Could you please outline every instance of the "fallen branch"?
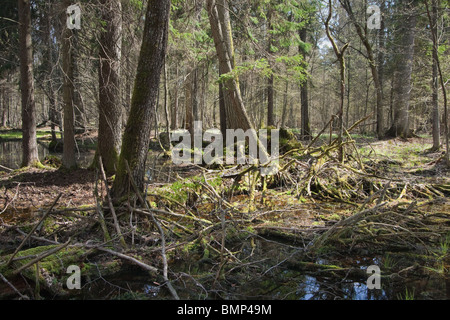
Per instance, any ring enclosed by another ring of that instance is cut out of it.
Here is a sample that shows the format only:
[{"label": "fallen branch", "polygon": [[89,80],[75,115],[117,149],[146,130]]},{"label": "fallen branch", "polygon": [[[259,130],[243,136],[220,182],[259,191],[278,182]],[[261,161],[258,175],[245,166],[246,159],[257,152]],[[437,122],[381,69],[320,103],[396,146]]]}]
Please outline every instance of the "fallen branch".
[{"label": "fallen branch", "polygon": [[320,247],[332,236],[337,232],[337,230],[342,228],[346,226],[355,224],[357,221],[361,220],[368,215],[376,213],[378,209],[379,209],[387,204],[387,202],[382,202],[384,203],[379,204],[374,207],[360,212],[346,219],[340,221],[334,225],[314,242],[311,247],[312,251],[313,250]]},{"label": "fallen branch", "polygon": [[50,213],[62,195],[62,193],[60,193],[55,200],[52,205],[47,211],[37,224],[36,224],[30,232],[25,238],[20,245],[19,245],[11,256],[6,264],[6,266],[9,266],[11,262],[15,255],[19,252],[22,247],[35,231],[47,217]]},{"label": "fallen branch", "polygon": [[62,245],[52,249],[40,255],[33,259],[29,262],[17,269],[12,273],[15,275],[19,273],[23,270],[29,267],[43,259],[61,250],[67,246],[68,246],[71,240],[70,238],[66,243],[62,244]]},{"label": "fallen branch", "polygon": [[[19,190],[20,183],[19,182],[16,188],[16,191],[12,199],[6,204],[4,208],[0,213],[1,214],[5,212],[7,210],[8,206],[14,202],[18,194]],[[5,193],[6,195],[6,190]]]},{"label": "fallen branch", "polygon": [[14,171],[14,170],[9,168],[2,165],[0,165],[0,169],[10,172]]},{"label": "fallen branch", "polygon": [[88,248],[92,248],[111,254],[123,259],[127,260],[141,267],[146,270],[147,270],[153,273],[158,273],[158,269],[154,267],[144,263],[132,257],[116,251],[109,249],[101,247],[85,245],[84,246]]}]

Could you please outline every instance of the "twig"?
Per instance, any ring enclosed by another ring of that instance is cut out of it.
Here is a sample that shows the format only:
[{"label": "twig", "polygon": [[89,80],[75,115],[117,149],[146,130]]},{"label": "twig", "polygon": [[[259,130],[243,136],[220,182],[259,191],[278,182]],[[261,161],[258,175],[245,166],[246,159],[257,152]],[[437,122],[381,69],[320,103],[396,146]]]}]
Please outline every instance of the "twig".
[{"label": "twig", "polygon": [[106,248],[95,246],[84,245],[85,247],[90,248],[94,248],[108,253],[129,261],[153,273],[158,273],[158,269],[154,267],[144,263],[130,256]]},{"label": "twig", "polygon": [[62,244],[62,245],[47,251],[33,259],[31,261],[24,265],[19,268],[13,272],[13,274],[17,274],[21,272],[23,270],[31,266],[37,262],[61,250],[67,246],[68,246],[71,240],[70,238],[66,243]]},{"label": "twig", "polygon": [[106,241],[110,241],[111,239],[110,235],[107,228],[102,210],[102,208],[99,202],[98,189],[98,179],[97,172],[96,170],[95,176],[96,176],[94,189],[93,193],[96,203],[96,207],[95,207],[102,230],[104,234],[104,240]]},{"label": "twig", "polygon": [[109,190],[108,183],[105,172],[104,170],[101,156],[98,157],[100,168],[100,169],[105,186],[108,202],[110,210],[113,217],[114,223],[115,228],[120,240],[121,245],[125,248],[127,247],[126,243],[122,234],[120,228],[117,218],[117,217],[112,201]]},{"label": "twig", "polygon": [[[161,237],[161,253],[163,261],[163,277],[166,283],[169,290],[174,298],[174,299],[179,300],[179,296],[171,284],[168,278],[168,266],[166,254],[165,242],[165,238],[164,233],[160,224],[152,213],[151,216],[160,233]],[[131,173],[127,160],[125,160],[126,169],[127,169],[131,184],[135,191],[142,205],[143,205],[150,211],[147,201],[144,200],[139,189],[136,184]]]},{"label": "twig", "polygon": [[9,168],[2,165],[0,165],[0,169],[2,169],[6,171],[11,172],[15,170]]},{"label": "twig", "polygon": [[55,200],[52,205],[47,211],[37,224],[36,224],[30,232],[25,238],[20,245],[19,245],[11,256],[6,264],[6,266],[9,266],[11,262],[14,257],[19,251],[26,242],[38,227],[47,217],[62,195],[62,193],[60,193]]},{"label": "twig", "polygon": [[26,300],[30,300],[28,296],[24,295],[21,294],[19,290],[12,285],[0,272],[0,278],[19,295],[22,299]]},{"label": "twig", "polygon": [[167,215],[169,215],[180,218],[184,218],[203,223],[211,225],[212,223],[213,222],[207,220],[194,217],[187,215],[180,214],[168,211],[161,210],[159,209],[149,208],[148,211],[147,211],[143,209],[136,208],[132,208],[133,211],[139,213],[150,216],[152,216],[152,212]]},{"label": "twig", "polygon": [[[0,213],[1,214],[3,214],[7,209],[10,204],[13,203],[17,196],[18,195],[20,183],[18,183],[15,194],[10,202],[7,203],[4,208]],[[6,192],[5,193],[6,195]]]}]

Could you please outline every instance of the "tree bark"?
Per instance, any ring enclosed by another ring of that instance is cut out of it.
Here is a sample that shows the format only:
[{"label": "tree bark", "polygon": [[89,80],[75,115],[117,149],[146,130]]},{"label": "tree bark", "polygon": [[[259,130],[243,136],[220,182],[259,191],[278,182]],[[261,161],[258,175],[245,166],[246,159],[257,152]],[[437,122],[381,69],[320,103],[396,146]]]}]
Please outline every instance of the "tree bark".
[{"label": "tree bark", "polygon": [[399,23],[401,24],[400,28],[396,31],[396,43],[398,47],[394,59],[396,69],[394,73],[395,78],[393,95],[393,109],[394,115],[393,124],[386,134],[390,137],[401,137],[405,138],[413,136],[410,128],[409,109],[410,105],[411,79],[414,55],[415,33],[415,29],[417,21],[415,6],[415,0],[408,4],[404,5],[399,9],[402,10]]},{"label": "tree bark", "polygon": [[176,74],[175,77],[176,81],[175,82],[175,86],[171,100],[173,103],[171,110],[171,115],[170,119],[171,123],[170,128],[172,130],[176,130],[178,127],[178,113],[179,97],[178,93],[179,89],[179,79],[178,81],[179,73],[179,69],[178,65],[175,66],[176,70]]},{"label": "tree bark", "polygon": [[[207,0],[207,9],[210,21],[212,34],[213,36],[219,63],[220,75],[230,74],[233,70],[234,66],[234,52],[233,41],[231,35],[231,27],[226,0]],[[224,95],[226,113],[227,129],[243,129],[244,131],[252,128],[251,124],[245,109],[240,92],[238,81],[235,77],[228,75],[223,82],[222,88]]]},{"label": "tree bark", "polygon": [[340,99],[339,110],[337,115],[339,128],[338,135],[338,141],[340,145],[339,150],[339,161],[343,163],[344,157],[344,149],[342,145],[343,133],[343,115],[345,95],[345,61],[344,56],[349,44],[345,44],[342,48],[338,48],[338,47],[331,33],[329,24],[331,20],[332,16],[332,4],[331,0],[329,0],[328,6],[329,8],[329,13],[325,24],[326,28],[326,32],[327,36],[331,43],[335,54],[339,62],[340,72]]},{"label": "tree bark", "polygon": [[141,49],[132,99],[130,112],[124,134],[118,168],[112,190],[113,196],[117,199],[125,195],[129,192],[128,187],[130,179],[126,165],[128,163],[131,171],[131,175],[138,188],[142,189],[144,185],[145,165],[148,153],[150,140],[150,133],[153,120],[155,107],[159,86],[161,74],[167,50],[169,20],[171,0],[149,0],[147,6],[145,24]]},{"label": "tree bark", "polygon": [[19,26],[20,60],[20,82],[22,105],[22,146],[23,150],[22,157],[22,167],[36,165],[39,161],[37,145],[36,124],[36,110],[34,94],[33,63],[32,41],[31,34],[31,9],[29,0],[18,0]]},{"label": "tree bark", "polygon": [[[310,140],[312,138],[312,134],[310,125],[309,112],[309,107],[308,80],[304,80],[306,81],[302,84],[300,89],[301,99],[301,135],[302,139],[306,140]],[[301,41],[306,42],[307,40],[307,28],[302,28],[299,33],[300,33],[300,37]],[[307,53],[302,46],[299,46],[299,50],[305,59]]]},{"label": "tree bark", "polygon": [[[438,91],[439,82],[438,65],[438,59],[439,59],[437,50],[434,50],[434,46],[433,44],[432,65],[432,125],[433,123],[432,129],[433,143],[432,150],[440,150],[440,123]],[[438,16],[437,7],[437,0],[431,0],[431,6],[432,8],[430,16],[430,23],[433,35],[437,35],[437,20]]]},{"label": "tree bark", "polygon": [[114,173],[117,167],[122,139],[123,109],[121,104],[120,85],[121,54],[122,40],[122,13],[120,0],[101,0],[102,19],[107,24],[100,36],[99,63],[99,125],[97,155],[94,161],[94,165],[98,164],[97,160],[98,156],[102,157],[104,168],[107,173]]},{"label": "tree bark", "polygon": [[[73,50],[73,48],[71,41],[73,36],[73,31],[66,27],[66,17],[65,13],[62,17],[63,31],[61,42],[62,63],[63,79],[63,101],[64,105],[63,126],[64,135],[63,138],[63,147],[62,166],[69,169],[76,167],[75,150],[74,109],[74,97],[75,93],[74,86]],[[71,5],[71,0],[65,0],[63,3],[64,12],[67,7]]]},{"label": "tree bark", "polygon": [[[274,112],[274,76],[272,70],[272,74],[268,77],[267,84],[267,127],[275,127]],[[273,13],[271,5],[273,4],[269,3],[269,10],[267,15],[268,33],[268,47],[267,51],[269,56],[268,58],[269,64],[271,64],[272,58],[273,34],[272,35],[273,30],[272,17]]]},{"label": "tree bark", "polygon": [[[439,46],[438,40],[437,29],[431,29],[433,44],[433,48],[434,56],[440,83],[443,95],[444,109],[444,129],[446,149],[445,157],[446,165],[450,168],[450,149],[448,117],[448,106],[447,93],[443,75],[440,62],[438,51],[438,44]],[[425,1],[425,2],[428,17],[431,25],[433,21],[432,15],[430,12],[428,0]],[[437,2],[433,1],[433,14],[437,19]]]}]

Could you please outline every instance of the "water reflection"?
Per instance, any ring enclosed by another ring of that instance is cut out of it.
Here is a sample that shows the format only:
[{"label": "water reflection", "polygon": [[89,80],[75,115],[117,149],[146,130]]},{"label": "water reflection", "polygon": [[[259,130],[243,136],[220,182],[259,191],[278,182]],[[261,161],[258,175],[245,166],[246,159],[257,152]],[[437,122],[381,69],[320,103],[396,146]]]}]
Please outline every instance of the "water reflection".
[{"label": "water reflection", "polygon": [[388,299],[387,293],[384,289],[376,290],[370,290],[364,282],[350,280],[344,281],[339,281],[335,278],[325,278],[321,279],[312,276],[306,275],[303,280],[299,285],[296,294],[300,300],[333,300],[337,299],[342,300],[384,300]]},{"label": "water reflection", "polygon": [[[0,142],[0,165],[4,166],[11,169],[16,169],[20,168],[22,160],[22,140],[15,140],[13,141],[8,141]],[[81,167],[85,167],[89,166],[94,156],[93,152],[77,152],[76,155],[77,164]],[[61,158],[63,153],[58,153],[50,152],[46,144],[42,143],[38,143],[38,151],[39,159],[43,160],[46,156],[51,155]]]}]

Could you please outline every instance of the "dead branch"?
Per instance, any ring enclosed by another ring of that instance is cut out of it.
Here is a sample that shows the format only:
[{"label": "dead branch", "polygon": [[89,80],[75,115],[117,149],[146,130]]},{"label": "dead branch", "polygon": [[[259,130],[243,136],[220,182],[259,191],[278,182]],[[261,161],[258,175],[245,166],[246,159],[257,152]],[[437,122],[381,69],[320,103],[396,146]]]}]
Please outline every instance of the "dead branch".
[{"label": "dead branch", "polygon": [[22,242],[16,249],[12,255],[10,257],[6,265],[9,266],[11,262],[15,255],[19,252],[22,247],[39,226],[40,226],[50,213],[62,195],[62,193],[60,193],[55,200],[52,205],[47,211],[37,224],[36,224],[30,232],[25,238]]},{"label": "dead branch", "polygon": [[30,300],[30,298],[28,296],[21,294],[19,290],[14,286],[0,273],[0,278],[16,293],[22,298],[20,299],[26,300]]},{"label": "dead branch", "polygon": [[105,172],[104,170],[101,156],[98,157],[99,161],[100,170],[102,177],[103,181],[105,185],[106,192],[109,206],[113,219],[115,228],[120,240],[122,247],[126,248],[127,246],[122,234],[118,221],[117,217],[112,201],[109,190],[108,183]]},{"label": "dead branch", "polygon": [[59,251],[68,246],[71,240],[70,238],[66,243],[62,244],[62,245],[52,249],[45,252],[33,259],[31,261],[15,270],[13,273],[14,275],[19,273],[23,270],[29,267],[43,259]]}]

